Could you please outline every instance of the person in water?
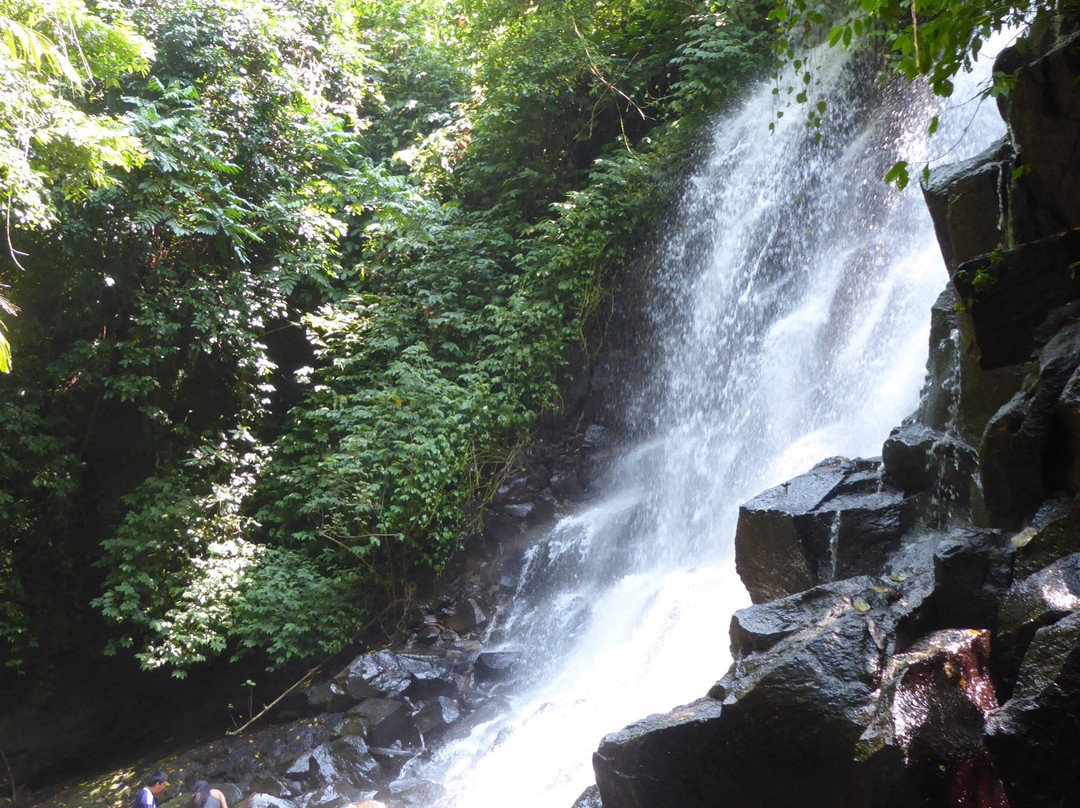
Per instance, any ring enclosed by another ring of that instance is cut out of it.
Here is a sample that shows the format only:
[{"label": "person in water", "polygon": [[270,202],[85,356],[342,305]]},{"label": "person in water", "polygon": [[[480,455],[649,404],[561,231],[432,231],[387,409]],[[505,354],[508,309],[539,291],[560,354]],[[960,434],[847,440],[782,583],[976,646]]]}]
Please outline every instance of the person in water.
[{"label": "person in water", "polygon": [[168,776],[166,772],[162,770],[157,770],[147,779],[146,784],[139,792],[136,797],[134,803],[134,808],[157,808],[156,798],[165,789],[168,784]]},{"label": "person in water", "polygon": [[220,790],[210,787],[209,783],[203,779],[195,783],[192,801],[192,808],[228,808],[227,800],[224,795]]}]

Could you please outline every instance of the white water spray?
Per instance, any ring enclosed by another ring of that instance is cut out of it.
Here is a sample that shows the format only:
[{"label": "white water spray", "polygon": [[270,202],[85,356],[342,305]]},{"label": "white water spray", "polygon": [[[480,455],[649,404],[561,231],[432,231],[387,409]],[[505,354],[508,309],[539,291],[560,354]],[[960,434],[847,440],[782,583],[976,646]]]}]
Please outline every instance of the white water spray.
[{"label": "white water spray", "polygon": [[[648,384],[626,405],[636,442],[625,449],[595,503],[562,520],[534,549],[522,574],[517,604],[502,627],[506,646],[524,653],[530,676],[510,698],[509,710],[409,768],[405,775],[444,783],[444,808],[568,808],[593,780],[590,757],[604,735],[652,712],[662,712],[702,696],[730,665],[727,630],[731,612],[749,602],[734,570],[732,542],[739,504],[829,456],[876,456],[887,433],[915,408],[926,359],[930,307],[946,279],[927,211],[916,188],[898,194],[881,179],[897,158],[916,164],[943,144],[961,147],[934,157],[949,162],[977,153],[1005,131],[995,111],[966,105],[944,116],[930,145],[923,136],[933,100],[908,87],[884,103],[867,101],[844,64],[829,61],[820,70],[830,110],[823,144],[816,143],[795,109],[769,134],[776,110],[770,87],[764,87],[735,114],[716,121],[708,159],[688,183],[675,229],[666,240],[650,294],[654,329]],[[974,95],[973,79],[955,93],[958,102]]]}]

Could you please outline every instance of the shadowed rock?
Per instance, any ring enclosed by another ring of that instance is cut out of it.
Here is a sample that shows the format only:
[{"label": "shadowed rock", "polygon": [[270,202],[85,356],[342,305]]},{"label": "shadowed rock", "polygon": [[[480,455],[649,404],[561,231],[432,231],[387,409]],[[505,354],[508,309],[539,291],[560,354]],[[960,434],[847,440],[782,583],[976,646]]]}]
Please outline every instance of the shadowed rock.
[{"label": "shadowed rock", "polygon": [[1014,681],[1032,638],[1040,628],[1051,624],[1080,608],[1080,554],[1074,554],[1061,559],[1014,584],[1002,601],[999,612],[999,635],[1001,676],[1008,685]]},{"label": "shadowed rock", "polygon": [[1012,789],[1014,808],[1074,804],[1080,789],[1080,770],[1075,763],[1080,756],[1080,612],[1073,612],[1057,622],[1036,632],[1025,654],[1013,695],[1000,709],[991,715],[987,729],[987,741]]},{"label": "shadowed rock", "polygon": [[1075,90],[1080,84],[1080,35],[1075,33],[1055,40],[1045,18],[1035,31],[1030,50],[1040,55],[1035,60],[1014,49],[1002,54],[1001,68],[1016,73],[1012,90],[1002,105],[1019,160],[1026,171],[1012,199],[1012,224],[1016,241],[1027,241],[1080,226],[1080,95]]},{"label": "shadowed rock", "polygon": [[1080,498],[1064,496],[1046,501],[1032,519],[1032,524],[1012,538],[1013,545],[1017,548],[1016,559],[1016,574],[1018,578],[1023,578],[1067,555],[1080,552]]},{"label": "shadowed rock", "polygon": [[934,556],[934,603],[936,611],[936,625],[942,628],[984,628],[993,630],[997,628],[998,605],[1012,583],[1015,550],[1006,535],[998,532],[969,529],[960,529],[938,543]]},{"label": "shadowed rock", "polygon": [[1050,312],[1080,297],[1080,279],[1068,268],[1080,258],[1080,232],[1072,231],[971,260],[960,266],[953,278],[953,284],[973,327],[980,365],[986,370],[1026,362],[1036,347],[1036,333]]},{"label": "shadowed rock", "polygon": [[1074,322],[1061,329],[1040,351],[1038,369],[1033,381],[1017,394],[988,422],[979,451],[981,475],[986,506],[996,526],[1019,529],[1025,519],[1030,518],[1049,494],[1067,487],[1073,460],[1063,448],[1067,444],[1057,412],[1059,401],[1068,383],[1080,364],[1080,323]]}]

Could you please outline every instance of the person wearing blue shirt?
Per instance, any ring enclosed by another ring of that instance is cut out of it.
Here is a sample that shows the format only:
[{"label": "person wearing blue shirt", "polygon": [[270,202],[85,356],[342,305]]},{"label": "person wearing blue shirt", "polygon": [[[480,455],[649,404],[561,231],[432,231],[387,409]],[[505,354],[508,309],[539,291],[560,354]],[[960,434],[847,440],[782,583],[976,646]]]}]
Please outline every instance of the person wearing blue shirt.
[{"label": "person wearing blue shirt", "polygon": [[162,770],[158,770],[151,774],[147,781],[146,785],[140,791],[136,797],[134,804],[134,808],[157,808],[156,797],[165,789],[168,784],[168,774]]}]

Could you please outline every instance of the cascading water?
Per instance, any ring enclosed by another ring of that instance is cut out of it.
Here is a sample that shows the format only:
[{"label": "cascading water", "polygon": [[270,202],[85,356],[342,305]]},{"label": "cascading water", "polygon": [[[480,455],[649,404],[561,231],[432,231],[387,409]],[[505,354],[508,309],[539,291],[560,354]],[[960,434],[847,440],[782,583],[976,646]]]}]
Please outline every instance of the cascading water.
[{"label": "cascading water", "polygon": [[[727,629],[731,612],[749,602],[733,564],[733,538],[739,503],[830,456],[876,456],[888,431],[915,408],[924,373],[930,307],[946,278],[927,212],[916,189],[900,194],[881,181],[894,160],[958,159],[981,150],[1004,131],[996,111],[967,104],[947,114],[930,145],[923,136],[933,100],[911,87],[897,88],[889,98],[867,98],[868,80],[829,52],[819,59],[820,93],[830,107],[820,144],[795,109],[778,122],[772,87],[763,87],[736,114],[716,121],[709,156],[689,184],[650,286],[652,332],[647,384],[625,406],[635,440],[620,454],[594,503],[562,521],[532,549],[521,576],[515,607],[498,628],[504,646],[522,652],[529,675],[510,697],[507,711],[409,768],[405,775],[443,782],[446,808],[568,807],[592,781],[591,756],[603,735],[642,717],[700,697],[729,665]],[[928,154],[957,140],[964,153]],[[974,80],[955,95],[972,97]]]}]

